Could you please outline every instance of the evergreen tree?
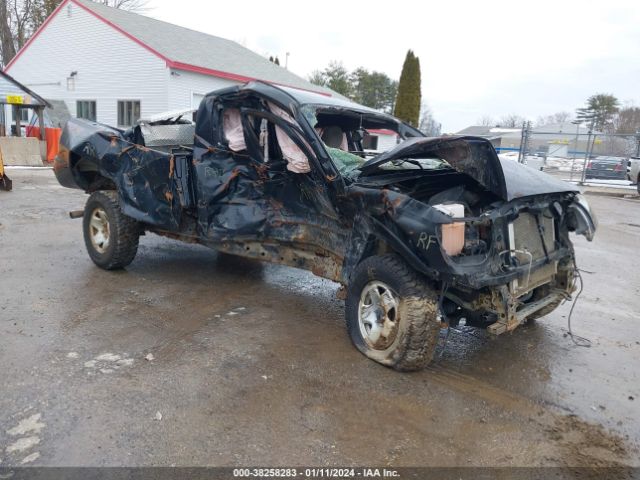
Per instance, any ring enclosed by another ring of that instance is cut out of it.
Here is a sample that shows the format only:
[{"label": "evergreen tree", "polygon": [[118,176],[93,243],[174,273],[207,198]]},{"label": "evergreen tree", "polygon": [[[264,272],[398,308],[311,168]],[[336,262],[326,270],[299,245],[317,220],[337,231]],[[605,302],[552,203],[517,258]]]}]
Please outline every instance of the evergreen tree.
[{"label": "evergreen tree", "polygon": [[593,129],[600,131],[608,130],[612,128],[612,121],[614,116],[619,110],[619,101],[614,95],[608,94],[595,94],[587,99],[587,106],[577,109],[577,119],[585,122]]},{"label": "evergreen tree", "polygon": [[397,91],[397,82],[391,79],[385,74],[381,72],[369,71],[363,67],[359,67],[350,74],[350,78],[352,85],[352,94],[351,99],[363,105],[379,110],[390,112],[392,111]]},{"label": "evergreen tree", "polygon": [[318,70],[314,70],[308,77],[309,82],[320,86],[326,86],[327,82],[327,79],[323,71]]},{"label": "evergreen tree", "polygon": [[337,61],[331,61],[328,66],[322,73],[326,86],[339,93],[351,99],[353,87],[349,72],[341,62]]},{"label": "evergreen tree", "polygon": [[276,56],[274,60],[274,63],[279,66],[280,64],[279,58]]},{"label": "evergreen tree", "polygon": [[408,50],[403,66],[398,86],[394,115],[412,125],[417,127],[419,123],[421,100],[421,76],[419,58],[415,56],[412,50]]}]

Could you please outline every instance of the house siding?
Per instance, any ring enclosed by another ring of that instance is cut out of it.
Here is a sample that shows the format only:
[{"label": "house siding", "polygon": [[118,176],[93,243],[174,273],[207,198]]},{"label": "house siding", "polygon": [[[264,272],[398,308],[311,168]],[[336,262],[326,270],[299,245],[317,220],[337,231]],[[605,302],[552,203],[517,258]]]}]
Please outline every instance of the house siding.
[{"label": "house siding", "polygon": [[210,92],[219,89],[238,84],[238,82],[188,71],[178,70],[171,70],[169,77],[169,106],[168,110],[174,110],[190,108],[197,109],[199,103],[198,99]]},{"label": "house siding", "polygon": [[[117,100],[139,100],[141,104],[141,116],[150,115],[169,110],[169,70],[163,60],[132,40],[73,3],[67,3],[31,43],[25,52],[6,70],[9,74],[47,99],[64,100],[71,114],[76,116],[76,100],[97,100],[97,122],[117,126]],[[74,70],[78,72],[75,78],[75,88],[71,91],[67,86],[67,79]]]},{"label": "house siding", "polygon": [[379,134],[378,137],[378,151],[387,151],[393,148],[397,145],[397,135]]}]

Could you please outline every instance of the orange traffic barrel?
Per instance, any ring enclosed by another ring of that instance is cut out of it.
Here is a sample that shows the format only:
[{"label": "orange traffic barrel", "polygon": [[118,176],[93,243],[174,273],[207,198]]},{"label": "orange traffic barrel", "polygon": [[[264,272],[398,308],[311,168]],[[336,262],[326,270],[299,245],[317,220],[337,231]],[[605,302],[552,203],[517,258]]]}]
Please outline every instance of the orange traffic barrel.
[{"label": "orange traffic barrel", "polygon": [[[59,150],[59,144],[62,132],[61,128],[45,127],[45,139],[47,147],[47,153],[46,158],[47,162],[53,162]],[[40,128],[35,126],[28,126],[26,129],[26,137],[34,137],[40,139]]]}]

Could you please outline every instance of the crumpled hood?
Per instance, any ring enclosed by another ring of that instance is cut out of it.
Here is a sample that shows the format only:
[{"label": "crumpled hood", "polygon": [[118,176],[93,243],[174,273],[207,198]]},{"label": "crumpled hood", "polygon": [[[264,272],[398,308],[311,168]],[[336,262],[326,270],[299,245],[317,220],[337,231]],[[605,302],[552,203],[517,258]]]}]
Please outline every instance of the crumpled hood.
[{"label": "crumpled hood", "polygon": [[444,137],[412,137],[390,150],[367,161],[360,169],[365,176],[375,170],[381,165],[390,161],[405,158],[440,158],[445,160],[456,170],[471,177],[485,188],[506,201],[528,196],[553,193],[579,191],[575,186],[544,173],[510,160],[500,160],[492,144],[487,140],[479,137],[465,136],[448,136]]}]

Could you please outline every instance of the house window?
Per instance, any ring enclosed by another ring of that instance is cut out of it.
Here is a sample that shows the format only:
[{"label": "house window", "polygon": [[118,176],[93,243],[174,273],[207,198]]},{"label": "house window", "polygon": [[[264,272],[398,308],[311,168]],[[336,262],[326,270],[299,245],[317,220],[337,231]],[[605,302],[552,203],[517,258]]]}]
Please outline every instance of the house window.
[{"label": "house window", "polygon": [[20,122],[24,125],[28,124],[29,123],[30,109],[24,108],[19,108],[14,106],[13,109],[13,118],[17,120],[18,114],[20,117]]},{"label": "house window", "polygon": [[77,101],[76,105],[77,109],[77,113],[76,114],[77,118],[89,120],[94,122],[97,120],[96,109],[96,101],[89,101],[83,100],[81,101]]},{"label": "house window", "polygon": [[123,127],[128,127],[134,125],[140,118],[140,101],[128,100],[122,100],[118,102],[118,126]]},{"label": "house window", "polygon": [[364,139],[363,140],[363,149],[366,150],[377,150],[378,148],[378,141],[379,137],[378,136],[370,135],[365,135]]}]

